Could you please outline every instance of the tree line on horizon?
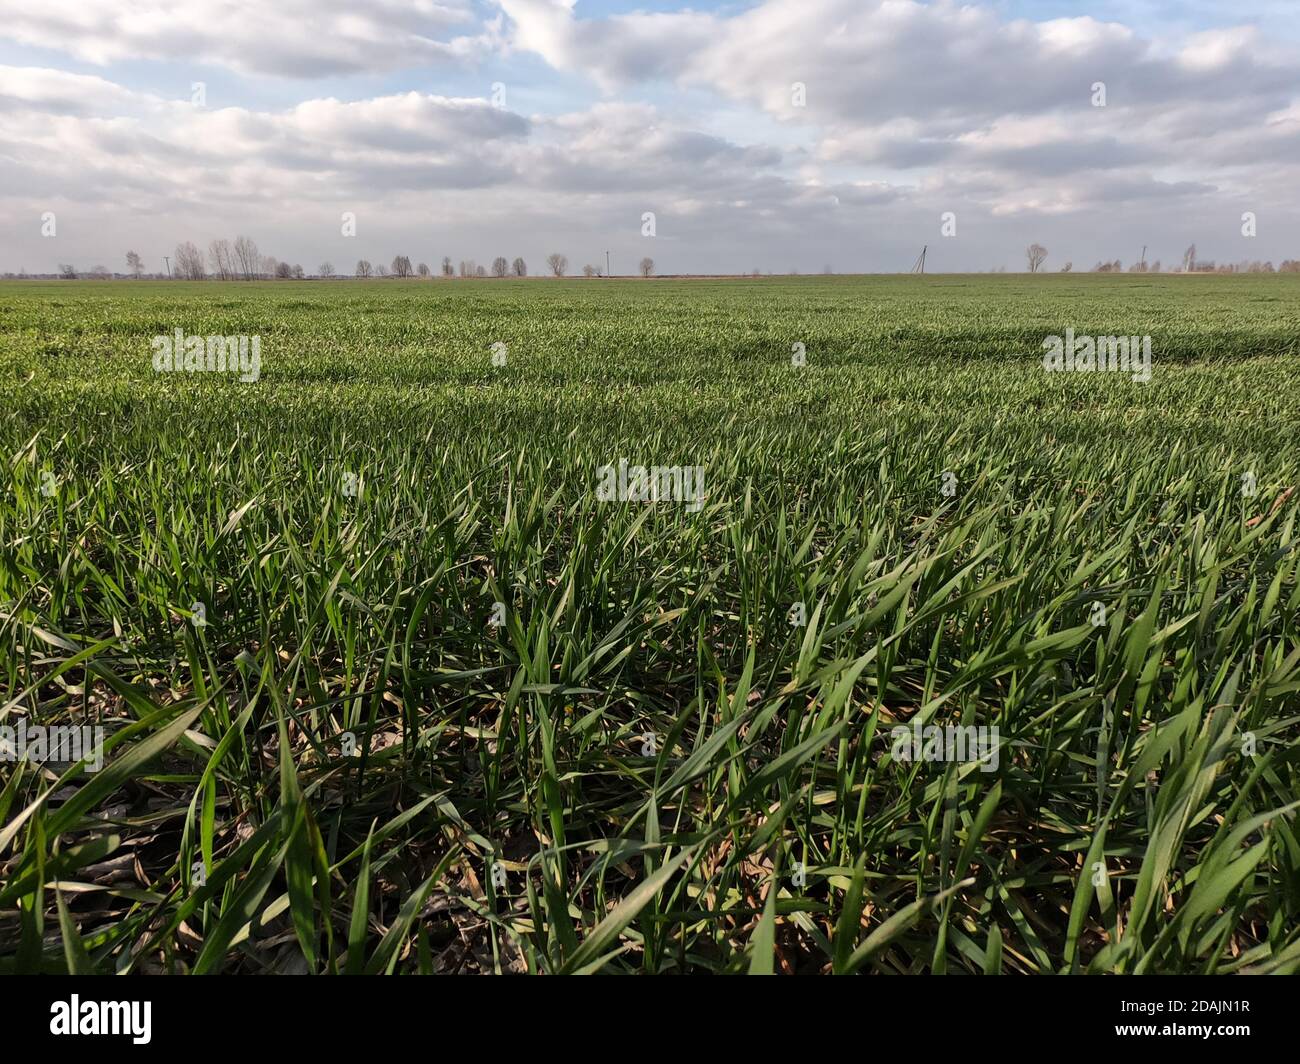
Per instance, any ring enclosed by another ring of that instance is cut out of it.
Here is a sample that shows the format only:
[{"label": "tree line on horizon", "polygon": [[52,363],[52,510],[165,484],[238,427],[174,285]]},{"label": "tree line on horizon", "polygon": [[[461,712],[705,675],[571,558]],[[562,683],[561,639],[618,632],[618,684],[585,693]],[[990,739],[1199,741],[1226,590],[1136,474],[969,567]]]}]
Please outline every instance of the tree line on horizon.
[{"label": "tree line on horizon", "polygon": [[[1300,272],[1300,260],[1285,260],[1276,269],[1271,261],[1247,260],[1232,264],[1217,264],[1212,260],[1198,260],[1196,244],[1191,244],[1184,253],[1182,263],[1169,269],[1168,273],[1255,273]],[[1121,260],[1098,261],[1090,272],[1107,273],[1162,273],[1162,265],[1159,259],[1149,263],[1144,258],[1128,266],[1126,271]],[[1025,255],[1030,274],[1040,272],[1049,253],[1048,249],[1037,243],[1033,243],[1026,248]],[[1067,261],[1058,272],[1067,273],[1073,271],[1073,261]],[[1006,272],[1005,267],[998,267],[989,272]]]},{"label": "tree line on horizon", "polygon": [[[333,278],[341,276],[331,261],[321,263],[314,274],[308,275],[302,266],[262,254],[256,242],[245,236],[239,236],[232,242],[223,238],[211,240],[206,256],[191,240],[179,244],[168,260],[167,271],[146,274],[143,258],[134,249],[126,252],[127,275],[138,280],[148,276],[154,279],[245,281],[279,279]],[[444,278],[523,277],[530,275],[524,257],[515,257],[512,262],[503,256],[496,256],[489,269],[470,259],[461,259],[457,268],[450,256],[443,256],[438,273]],[[431,278],[434,272],[426,262],[413,263],[409,256],[401,254],[394,257],[389,267],[363,258],[358,260],[351,276],[362,279],[392,277],[401,279],[414,277]],[[64,279],[108,279],[121,276],[100,265],[81,273],[72,264],[60,264],[57,276]],[[546,264],[551,276],[566,277],[569,258],[557,252],[547,256]],[[643,257],[638,268],[643,277],[653,276],[655,268],[654,259]],[[585,277],[603,276],[604,270],[587,264],[582,270]]]},{"label": "tree line on horizon", "polygon": [[[206,255],[190,240],[177,245],[165,272],[147,273],[142,257],[132,249],[125,254],[127,274],[118,274],[99,264],[88,271],[78,271],[72,264],[59,264],[58,274],[5,273],[6,278],[112,279],[126,276],[136,279],[222,280],[284,280],[343,277],[328,260],[320,264],[314,274],[307,274],[302,266],[262,254],[254,239],[240,235],[232,242],[223,238],[211,240]],[[1160,260],[1134,262],[1125,269],[1120,259],[1096,262],[1091,273],[1300,273],[1300,260],[1286,259],[1276,268],[1271,261],[1247,260],[1237,263],[1221,263],[1198,259],[1195,243],[1184,252],[1182,263],[1164,271]],[[451,256],[443,256],[437,274],[443,278],[529,277],[528,266],[522,257],[497,256],[489,268],[467,258],[454,265]],[[433,278],[434,272],[426,262],[415,263],[405,254],[395,256],[389,266],[359,258],[350,276],[360,279],[381,278]],[[1042,273],[1050,252],[1036,241],[1024,250],[1029,273]],[[555,278],[568,276],[569,261],[566,255],[555,251],[546,257],[546,272]],[[637,273],[646,278],[655,275],[655,261],[647,256],[640,260]],[[586,278],[602,278],[606,272],[599,265],[585,264],[581,272]],[[1068,260],[1057,272],[1073,272],[1073,262]],[[1006,273],[1006,267],[993,267],[989,273]],[[736,276],[761,276],[758,270]],[[834,273],[828,265],[822,273]]]}]

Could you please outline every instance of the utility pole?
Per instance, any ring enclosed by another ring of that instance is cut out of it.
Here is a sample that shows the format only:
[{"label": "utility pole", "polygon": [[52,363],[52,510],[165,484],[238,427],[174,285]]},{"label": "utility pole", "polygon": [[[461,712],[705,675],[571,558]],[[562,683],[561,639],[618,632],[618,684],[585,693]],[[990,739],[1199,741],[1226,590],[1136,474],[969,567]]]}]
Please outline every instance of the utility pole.
[{"label": "utility pole", "polygon": [[611,277],[610,268],[610,253],[607,249],[606,254],[607,265],[606,272],[606,277]]},{"label": "utility pole", "polygon": [[1145,259],[1147,247],[1145,244],[1142,251],[1140,272],[1146,273]]},{"label": "utility pole", "polygon": [[167,267],[168,274],[168,278],[171,279],[170,261],[168,256],[164,256]]}]

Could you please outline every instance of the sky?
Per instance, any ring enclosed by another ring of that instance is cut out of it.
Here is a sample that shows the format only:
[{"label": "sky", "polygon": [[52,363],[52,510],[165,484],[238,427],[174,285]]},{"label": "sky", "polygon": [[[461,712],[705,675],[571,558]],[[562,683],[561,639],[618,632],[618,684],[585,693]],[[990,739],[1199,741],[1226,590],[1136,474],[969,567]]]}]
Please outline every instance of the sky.
[{"label": "sky", "polygon": [[59,263],[124,271],[128,249],[158,271],[180,242],[251,236],[265,253],[314,271],[325,261],[350,274],[359,258],[381,263],[524,257],[535,274],[551,251],[567,255],[571,273],[610,254],[614,273],[629,273],[647,256],[661,273],[905,272],[925,245],[931,271],[1023,270],[1028,243],[1047,246],[1046,270],[1090,269],[1100,260],[1180,262],[1188,244],[1218,262],[1300,260],[1300,27],[1295,0],[986,0],[764,0],[686,5],[658,0],[0,0],[0,271],[53,272]]}]

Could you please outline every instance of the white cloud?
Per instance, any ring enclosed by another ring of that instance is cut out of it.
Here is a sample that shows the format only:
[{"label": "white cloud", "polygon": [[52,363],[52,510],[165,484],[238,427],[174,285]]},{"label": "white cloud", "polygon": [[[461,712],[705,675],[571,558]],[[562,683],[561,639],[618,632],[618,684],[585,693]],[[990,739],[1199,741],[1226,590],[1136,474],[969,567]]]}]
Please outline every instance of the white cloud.
[{"label": "white cloud", "polygon": [[363,6],[351,0],[67,0],[0,0],[0,36],[24,44],[63,52],[88,62],[103,65],[123,60],[144,59],[219,65],[241,72],[294,77],[311,77],[395,69],[462,58],[485,51],[489,38],[486,26],[476,34],[456,33],[473,25],[473,12],[468,0],[367,0]]},{"label": "white cloud", "polygon": [[[1001,213],[1068,213],[1092,208],[1097,175],[1124,169],[1125,181],[1107,183],[1116,207],[1160,196],[1212,191],[1228,150],[1241,151],[1240,129],[1253,126],[1274,156],[1286,151],[1290,127],[1264,129],[1269,115],[1283,111],[1296,97],[1295,55],[1267,45],[1251,26],[1205,31],[1172,48],[1157,48],[1122,24],[1086,17],[1005,21],[991,8],[942,0],[767,0],[734,15],[674,15],[581,19],[569,0],[497,0],[509,18],[512,47],[534,51],[561,69],[588,74],[601,85],[630,85],[653,78],[710,89],[763,110],[773,121],[803,129],[819,159],[842,166],[861,165],[882,173],[957,167],[1000,176],[979,203]],[[1193,181],[1169,183],[1158,172],[1171,165],[1198,170]],[[1094,84],[1105,84],[1106,107],[1093,107]],[[1053,178],[1029,192],[1022,190],[1045,176]],[[626,54],[656,56],[629,64]],[[791,92],[796,81],[805,89],[800,101]]]},{"label": "white cloud", "polygon": [[[637,197],[637,205],[688,192],[711,199],[731,197],[781,162],[781,152],[766,147],[749,147],[685,127],[645,105],[600,103],[585,111],[531,118],[492,106],[485,100],[406,93],[358,101],[316,98],[276,112],[234,108],[207,109],[125,90],[106,81],[46,70],[0,67],[0,100],[7,101],[6,121],[0,128],[0,152],[28,177],[0,193],[16,194],[25,184],[30,205],[57,199],[69,203],[131,205],[161,214],[179,204],[210,204],[215,213],[234,203],[248,211],[293,209],[341,198],[379,204],[380,198],[407,193],[436,196],[457,190],[496,190],[475,210],[478,216],[519,209],[540,193],[578,206],[594,196]],[[52,114],[50,109],[86,93],[101,106],[93,112]]]},{"label": "white cloud", "polygon": [[1193,36],[1179,52],[1178,59],[1183,67],[1196,74],[1205,74],[1236,66],[1248,67],[1261,50],[1261,41],[1258,33],[1253,27],[1245,26],[1222,30],[1207,31]]},{"label": "white cloud", "polygon": [[513,23],[514,33],[510,43],[522,50],[535,52],[557,69],[579,72],[595,78],[607,91],[648,78],[674,77],[682,73],[689,58],[708,46],[720,23],[714,16],[695,12],[622,14],[599,20],[578,19],[573,15],[574,0],[495,0]]},{"label": "white cloud", "polygon": [[0,113],[11,111],[41,110],[56,114],[118,113],[141,102],[141,97],[101,77],[76,74],[58,70],[32,67],[0,67]]}]

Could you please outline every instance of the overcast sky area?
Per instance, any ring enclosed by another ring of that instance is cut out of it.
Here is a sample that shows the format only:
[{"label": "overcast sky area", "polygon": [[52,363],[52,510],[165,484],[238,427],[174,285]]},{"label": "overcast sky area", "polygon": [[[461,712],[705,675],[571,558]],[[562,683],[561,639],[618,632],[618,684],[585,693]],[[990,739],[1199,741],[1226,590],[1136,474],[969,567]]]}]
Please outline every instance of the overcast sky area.
[{"label": "overcast sky area", "polygon": [[[1160,259],[1168,269],[1194,241],[1202,258],[1223,261],[1300,259],[1300,28],[1296,0],[996,0],[962,3],[897,0],[759,0],[753,3],[587,0],[0,0],[0,271],[53,272],[59,262],[125,272],[125,251],[136,249],[153,272],[179,243],[248,234],[267,252],[313,272],[325,260],[349,274],[360,257],[387,264],[399,252],[417,262],[523,256],[536,274],[550,251],[567,253],[573,272],[611,252],[616,274],[650,254],[662,273],[907,271],[925,244],[932,272],[1024,268],[1024,246],[1038,240],[1051,252],[1044,269],[1089,269],[1099,260]],[[356,214],[356,236],[341,235],[342,212]],[[1245,211],[1257,215],[1257,236],[1241,235]],[[943,212],[955,214],[955,236],[941,235]],[[55,236],[42,236],[43,213],[55,212]],[[655,213],[655,236],[642,236],[644,212]]]}]

